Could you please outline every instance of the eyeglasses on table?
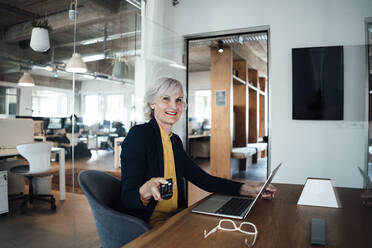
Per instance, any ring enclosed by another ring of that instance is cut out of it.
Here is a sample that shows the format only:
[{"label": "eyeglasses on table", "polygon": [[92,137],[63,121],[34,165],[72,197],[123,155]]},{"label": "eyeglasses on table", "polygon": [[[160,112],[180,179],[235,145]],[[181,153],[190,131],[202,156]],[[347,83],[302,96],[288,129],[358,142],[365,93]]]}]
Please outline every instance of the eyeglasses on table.
[{"label": "eyeglasses on table", "polygon": [[248,243],[248,239],[246,237],[245,240],[245,244],[249,247],[253,247],[256,241],[256,240],[258,233],[256,226],[252,223],[248,222],[242,222],[238,227],[235,222],[229,219],[221,219],[216,227],[215,227],[208,232],[204,229],[204,238],[206,238],[210,235],[218,230],[227,231],[238,231],[244,234],[250,235],[254,235],[253,240],[251,244]]}]

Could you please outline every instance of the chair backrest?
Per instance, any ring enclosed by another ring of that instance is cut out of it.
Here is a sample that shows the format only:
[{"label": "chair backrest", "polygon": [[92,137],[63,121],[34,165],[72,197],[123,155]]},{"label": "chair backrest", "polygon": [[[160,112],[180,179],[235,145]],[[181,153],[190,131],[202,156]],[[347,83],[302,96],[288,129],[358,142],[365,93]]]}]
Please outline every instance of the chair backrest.
[{"label": "chair backrest", "polygon": [[42,173],[47,171],[50,169],[50,165],[51,147],[52,147],[51,143],[47,142],[36,142],[38,143],[21,144],[16,146],[16,148],[19,154],[25,158],[29,163],[29,173]]},{"label": "chair backrest", "polygon": [[91,207],[95,221],[98,233],[101,243],[104,248],[112,248],[121,247],[135,238],[149,230],[148,224],[138,218],[117,211],[112,208],[116,202],[120,200],[120,180],[102,171],[87,170],[80,172],[78,178],[79,184],[86,196]]}]

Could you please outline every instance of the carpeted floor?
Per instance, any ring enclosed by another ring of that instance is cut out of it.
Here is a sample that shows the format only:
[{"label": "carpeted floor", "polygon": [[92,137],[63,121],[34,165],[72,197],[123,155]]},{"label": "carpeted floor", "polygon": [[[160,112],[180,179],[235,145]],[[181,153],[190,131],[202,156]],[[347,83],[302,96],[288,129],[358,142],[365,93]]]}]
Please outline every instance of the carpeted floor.
[{"label": "carpeted floor", "polygon": [[[84,169],[75,168],[74,171],[74,190],[73,187],[72,188],[73,184],[72,170],[70,169],[66,169],[65,173],[66,187],[66,192],[71,192],[83,194],[83,193],[79,186],[78,181],[78,174],[82,171],[84,171]],[[52,185],[52,189],[55,190],[59,190],[59,178],[58,171],[57,171],[53,173]],[[114,171],[104,171],[107,173],[119,179],[121,179],[121,173],[119,170],[118,172]]]}]

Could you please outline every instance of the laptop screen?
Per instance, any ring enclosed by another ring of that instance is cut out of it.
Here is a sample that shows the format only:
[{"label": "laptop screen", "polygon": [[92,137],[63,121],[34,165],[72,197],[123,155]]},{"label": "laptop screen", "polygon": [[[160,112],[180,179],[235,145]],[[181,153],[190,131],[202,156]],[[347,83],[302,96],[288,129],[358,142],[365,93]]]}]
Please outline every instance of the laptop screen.
[{"label": "laptop screen", "polygon": [[270,184],[273,178],[282,164],[281,162],[272,172],[271,174],[264,184],[261,188],[260,191],[252,204],[254,204],[257,200],[258,199],[260,198],[263,192],[267,186],[268,185]]},{"label": "laptop screen", "polygon": [[[192,212],[230,218],[242,219],[246,217],[256,202],[260,197],[265,189],[271,182],[278,170],[281,165],[281,162],[272,172],[270,176],[262,186],[259,192],[255,198],[249,198],[242,196],[230,196],[226,195],[214,194],[206,200],[199,204],[194,209],[193,207]],[[238,209],[240,211],[234,211]]]}]

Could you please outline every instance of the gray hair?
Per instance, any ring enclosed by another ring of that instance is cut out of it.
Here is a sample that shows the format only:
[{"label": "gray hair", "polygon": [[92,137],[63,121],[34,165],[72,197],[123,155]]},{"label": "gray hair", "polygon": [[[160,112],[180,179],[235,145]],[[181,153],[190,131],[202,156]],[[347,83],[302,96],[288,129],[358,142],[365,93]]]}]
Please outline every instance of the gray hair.
[{"label": "gray hair", "polygon": [[[167,95],[170,96],[180,91],[181,91],[184,96],[185,96],[185,94],[181,82],[177,80],[172,78],[162,77],[155,81],[146,92],[145,96],[144,97],[144,111],[145,119],[149,120],[153,118],[154,116],[154,110],[149,106],[152,104],[160,97]],[[183,105],[184,109],[186,106],[185,102],[184,101]]]}]

